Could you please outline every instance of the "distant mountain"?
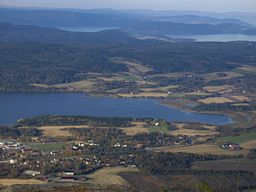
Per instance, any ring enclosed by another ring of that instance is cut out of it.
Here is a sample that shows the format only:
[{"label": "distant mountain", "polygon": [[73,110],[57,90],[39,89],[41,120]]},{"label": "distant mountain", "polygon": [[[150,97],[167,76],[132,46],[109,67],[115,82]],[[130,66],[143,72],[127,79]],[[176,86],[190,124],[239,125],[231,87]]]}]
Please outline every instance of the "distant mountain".
[{"label": "distant mountain", "polygon": [[[0,22],[4,22],[23,25],[34,25],[38,26],[59,28],[66,27],[117,27],[123,31],[135,34],[160,35],[190,35],[213,34],[256,34],[256,30],[254,26],[241,21],[237,19],[221,18],[215,18],[207,16],[202,16],[204,14],[214,15],[214,13],[203,12],[169,11],[136,10],[97,9],[87,10],[65,9],[36,10],[32,9],[16,9],[0,8]],[[181,14],[190,13],[192,15],[181,15]],[[200,14],[202,15],[195,15],[191,13]]]},{"label": "distant mountain", "polygon": [[256,26],[256,12],[214,12],[202,11],[184,10],[166,10],[164,11],[156,11],[151,12],[158,16],[176,16],[191,15],[195,15],[203,17],[209,17],[223,19],[234,19],[239,20],[252,25]]},{"label": "distant mountain", "polygon": [[227,23],[228,24],[234,24],[243,26],[248,27],[253,27],[253,26],[249,24],[236,19],[221,19],[217,18],[200,16],[194,15],[182,15],[180,16],[165,16],[157,17],[155,20],[155,21],[164,22],[184,23],[185,24],[208,24],[215,25]]},{"label": "distant mountain", "polygon": [[39,10],[17,9],[10,9],[0,8],[0,22],[6,22],[16,24],[30,25],[34,25],[48,27],[120,27],[129,25],[136,22],[135,20],[125,17],[114,15],[101,13],[85,12],[71,11],[51,10]]},{"label": "distant mountain", "polygon": [[215,24],[188,24],[184,23],[164,22],[144,22],[136,24],[123,29],[123,31],[131,33],[143,34],[158,35],[177,35],[175,36],[184,35],[190,35],[221,34],[243,34],[256,35],[256,28],[237,24],[231,23],[224,23],[213,25]]},{"label": "distant mountain", "polygon": [[30,25],[15,25],[7,23],[0,23],[0,42],[39,42],[62,43],[69,43],[92,44],[111,44],[117,42],[121,43],[125,41],[130,42],[136,40],[120,31],[114,30],[103,31],[95,33],[75,32],[70,32],[57,29],[53,28],[41,27]]}]

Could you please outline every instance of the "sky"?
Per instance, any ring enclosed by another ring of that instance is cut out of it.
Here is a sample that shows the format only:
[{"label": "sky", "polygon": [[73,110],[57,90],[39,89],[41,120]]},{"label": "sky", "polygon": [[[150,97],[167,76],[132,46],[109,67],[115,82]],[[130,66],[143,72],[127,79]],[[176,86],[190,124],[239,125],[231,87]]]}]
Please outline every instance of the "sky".
[{"label": "sky", "polygon": [[82,9],[103,8],[129,9],[144,9],[167,10],[192,10],[215,11],[231,11],[252,12],[256,12],[256,0],[0,0],[0,6],[6,6],[29,7],[38,7],[69,8],[78,8]]}]

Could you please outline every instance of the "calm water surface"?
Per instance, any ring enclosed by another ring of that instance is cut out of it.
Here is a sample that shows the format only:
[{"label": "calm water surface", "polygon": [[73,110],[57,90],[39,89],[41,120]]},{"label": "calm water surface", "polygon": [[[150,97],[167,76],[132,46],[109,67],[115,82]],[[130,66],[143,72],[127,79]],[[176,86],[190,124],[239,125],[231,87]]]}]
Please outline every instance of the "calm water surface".
[{"label": "calm water surface", "polygon": [[114,30],[119,28],[116,27],[65,27],[61,28],[58,28],[65,31],[78,32],[97,32],[105,30]]},{"label": "calm water surface", "polygon": [[[192,35],[178,36],[168,35],[168,36],[176,38],[183,38],[194,39],[199,42],[221,42],[240,41],[256,41],[256,35],[252,35],[236,34],[215,34],[213,35]],[[117,27],[65,27],[61,28],[58,28],[66,31],[79,32],[97,32],[105,30],[114,30],[119,28]]]},{"label": "calm water surface", "polygon": [[219,125],[231,123],[232,121],[229,117],[224,115],[206,114],[192,113],[179,110],[159,104],[157,101],[149,99],[123,99],[104,97],[100,97],[86,96],[82,94],[52,93],[2,93],[0,96],[0,124],[11,124],[15,123],[17,119],[49,114],[54,115],[79,115],[102,116],[134,117],[145,117],[162,118],[171,121],[190,121],[206,123]]}]

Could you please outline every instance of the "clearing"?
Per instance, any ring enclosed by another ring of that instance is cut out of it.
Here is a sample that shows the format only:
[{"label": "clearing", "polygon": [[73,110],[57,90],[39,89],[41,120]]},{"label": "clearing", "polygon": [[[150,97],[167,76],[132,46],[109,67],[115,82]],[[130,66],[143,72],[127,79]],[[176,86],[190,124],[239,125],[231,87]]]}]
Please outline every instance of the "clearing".
[{"label": "clearing", "polygon": [[32,143],[28,145],[29,147],[40,150],[45,151],[60,151],[64,149],[66,145],[65,143]]},{"label": "clearing", "polygon": [[218,72],[210,73],[202,75],[203,78],[208,81],[217,80],[233,79],[234,78],[242,77],[243,75],[239,73],[231,71],[225,71],[221,72],[222,73]]},{"label": "clearing", "polygon": [[241,144],[244,143],[251,141],[255,141],[256,139],[256,132],[251,132],[253,133],[248,133],[237,136],[230,136],[222,137],[218,138],[216,142],[219,143],[228,142]]},{"label": "clearing", "polygon": [[201,89],[203,89],[211,93],[217,93],[230,92],[228,91],[232,90],[233,86],[227,85],[221,85],[219,86],[206,86]]},{"label": "clearing", "polygon": [[103,168],[94,172],[91,174],[90,174],[86,176],[90,179],[88,182],[98,185],[118,185],[129,186],[130,184],[124,179],[118,175],[119,173],[130,172],[138,172],[140,171],[136,168],[132,168],[128,167],[127,168],[123,167],[109,167],[107,168]]},{"label": "clearing", "polygon": [[171,86],[166,86],[154,88],[144,88],[140,89],[141,91],[148,92],[152,92],[161,91],[168,92],[168,90],[177,88],[181,85],[169,85]]},{"label": "clearing", "polygon": [[133,93],[128,94],[130,93],[126,94],[118,94],[118,96],[125,97],[125,98],[140,97],[167,97],[168,95],[167,91],[166,93],[164,92],[142,92],[141,93],[137,93],[133,94]]},{"label": "clearing", "polygon": [[143,122],[133,122],[132,124],[135,126],[131,127],[120,128],[120,130],[122,130],[125,134],[133,136],[131,135],[135,135],[141,133],[147,133],[149,132],[148,128],[145,128],[145,123]]},{"label": "clearing", "polygon": [[200,144],[198,145],[187,146],[169,147],[163,147],[155,148],[152,150],[159,152],[164,152],[181,153],[179,152],[188,153],[206,154],[221,155],[245,155],[249,153],[249,151],[247,150],[241,150],[237,151],[233,150],[226,150],[216,145],[210,144]]},{"label": "clearing", "polygon": [[256,67],[254,66],[250,66],[244,65],[244,66],[237,68],[235,71],[239,73],[246,74],[256,74]]},{"label": "clearing", "polygon": [[46,182],[44,181],[32,179],[0,179],[0,185],[8,186],[17,185],[28,185],[41,184],[45,184]]},{"label": "clearing", "polygon": [[66,129],[79,128],[87,128],[90,126],[86,125],[72,125],[68,126],[42,126],[37,128],[41,130],[42,130],[44,135],[44,136],[51,137],[65,137],[72,136],[72,134]]},{"label": "clearing", "polygon": [[235,96],[229,96],[233,99],[231,100],[234,100],[238,102],[249,102],[250,100],[251,99],[245,96],[237,95]]},{"label": "clearing", "polygon": [[249,141],[247,142],[241,143],[241,147],[245,149],[254,149],[256,146],[256,140],[251,140],[253,141]]},{"label": "clearing", "polygon": [[179,129],[177,130],[171,131],[171,134],[174,135],[179,135],[196,136],[203,136],[216,135],[219,133],[215,131],[215,129],[217,127],[213,126],[202,126],[204,127],[208,129],[209,130],[202,130],[190,129],[183,127],[186,125],[184,124],[175,124],[175,126]]},{"label": "clearing", "polygon": [[232,103],[234,102],[230,99],[223,97],[209,97],[204,99],[200,99],[197,101],[204,104],[217,103],[221,104],[224,103]]},{"label": "clearing", "polygon": [[52,85],[40,84],[32,84],[30,85],[36,87],[41,88],[52,88],[65,89],[69,91],[87,91],[93,88],[93,84],[95,84],[96,83],[90,80],[83,80],[81,81],[73,82],[69,83],[59,84]]},{"label": "clearing", "polygon": [[150,68],[143,65],[137,61],[130,61],[126,59],[122,58],[115,58],[111,60],[115,62],[115,63],[119,63],[127,65],[128,68],[130,72],[136,74],[145,73],[153,70],[150,69]]}]

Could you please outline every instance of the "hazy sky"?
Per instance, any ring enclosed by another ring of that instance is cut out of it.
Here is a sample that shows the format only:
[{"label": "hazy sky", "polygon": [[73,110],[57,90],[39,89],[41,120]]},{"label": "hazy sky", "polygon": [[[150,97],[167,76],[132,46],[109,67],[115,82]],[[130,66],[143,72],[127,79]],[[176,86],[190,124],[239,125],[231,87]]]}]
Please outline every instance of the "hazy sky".
[{"label": "hazy sky", "polygon": [[79,8],[83,9],[96,8],[109,8],[144,9],[152,9],[187,10],[197,10],[220,11],[249,11],[256,12],[256,0],[0,0],[0,6],[11,6],[34,7],[46,7]]}]

